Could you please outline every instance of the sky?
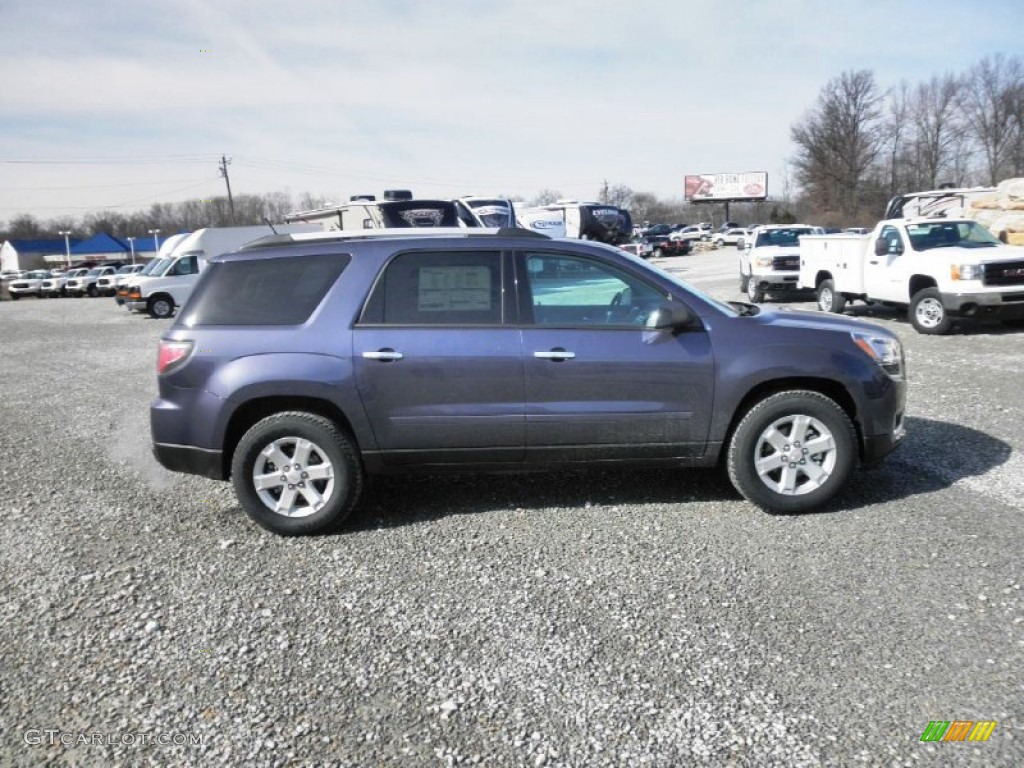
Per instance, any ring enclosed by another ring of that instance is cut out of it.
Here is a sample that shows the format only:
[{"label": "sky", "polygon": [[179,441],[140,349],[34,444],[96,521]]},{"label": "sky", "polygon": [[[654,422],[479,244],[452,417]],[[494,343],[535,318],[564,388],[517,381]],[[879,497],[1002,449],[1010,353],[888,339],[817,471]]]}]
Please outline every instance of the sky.
[{"label": "sky", "polygon": [[419,197],[505,194],[530,198],[546,188],[577,199],[595,199],[604,183],[681,199],[684,175],[766,171],[770,197],[781,197],[794,147],[789,128],[805,116],[828,81],[846,71],[869,69],[883,90],[906,80],[913,85],[948,72],[960,75],[986,56],[1024,54],[1024,1],[969,3],[940,0],[820,0],[545,0],[314,0],[292,3],[257,0],[0,0],[0,223],[24,212],[43,219],[107,209],[127,213],[153,204],[225,195],[217,162],[226,155],[234,194],[286,191],[295,197],[306,192],[332,200],[394,188],[410,189]]}]

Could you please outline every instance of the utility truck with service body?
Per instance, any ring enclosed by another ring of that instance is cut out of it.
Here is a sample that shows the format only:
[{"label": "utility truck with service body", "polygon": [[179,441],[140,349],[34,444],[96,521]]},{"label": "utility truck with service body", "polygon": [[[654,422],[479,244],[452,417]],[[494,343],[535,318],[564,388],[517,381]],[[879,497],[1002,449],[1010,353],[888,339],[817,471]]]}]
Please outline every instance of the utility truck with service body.
[{"label": "utility truck with service body", "polygon": [[909,321],[922,334],[947,334],[956,318],[992,317],[1005,320],[1024,318],[1024,247],[1003,245],[982,225],[970,219],[936,217],[882,220],[869,235],[842,234],[801,237],[798,287],[815,290],[820,310],[841,313],[848,302],[858,300],[908,308]]}]

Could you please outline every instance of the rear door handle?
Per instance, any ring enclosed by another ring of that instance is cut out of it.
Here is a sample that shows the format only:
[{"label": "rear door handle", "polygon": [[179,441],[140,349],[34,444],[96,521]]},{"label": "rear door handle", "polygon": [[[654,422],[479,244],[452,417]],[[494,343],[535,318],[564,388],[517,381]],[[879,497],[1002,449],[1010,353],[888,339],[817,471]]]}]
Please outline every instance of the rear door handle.
[{"label": "rear door handle", "polygon": [[550,351],[536,351],[533,353],[535,358],[546,359],[556,361],[561,361],[575,358],[575,353],[561,348],[556,348]]},{"label": "rear door handle", "polygon": [[369,351],[361,353],[363,358],[388,362],[399,360],[403,358],[403,354],[392,349],[385,348],[377,351]]}]

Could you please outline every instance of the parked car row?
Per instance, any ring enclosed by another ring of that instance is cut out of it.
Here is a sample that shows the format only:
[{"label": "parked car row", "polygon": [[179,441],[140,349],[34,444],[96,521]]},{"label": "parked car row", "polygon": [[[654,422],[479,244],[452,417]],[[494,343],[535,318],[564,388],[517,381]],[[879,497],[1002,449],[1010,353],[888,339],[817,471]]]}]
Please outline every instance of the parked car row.
[{"label": "parked car row", "polygon": [[145,264],[131,264],[125,265],[109,264],[90,268],[81,267],[63,270],[30,270],[8,282],[8,291],[12,299],[16,300],[26,296],[34,296],[39,298],[75,296],[115,296],[117,284],[143,269]]}]

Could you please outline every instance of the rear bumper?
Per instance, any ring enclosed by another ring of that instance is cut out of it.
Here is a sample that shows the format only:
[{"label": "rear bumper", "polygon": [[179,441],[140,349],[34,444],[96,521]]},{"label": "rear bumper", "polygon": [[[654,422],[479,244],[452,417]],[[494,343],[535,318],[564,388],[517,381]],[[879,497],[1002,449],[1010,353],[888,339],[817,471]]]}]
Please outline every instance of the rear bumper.
[{"label": "rear bumper", "polygon": [[222,452],[218,450],[203,449],[192,446],[153,443],[153,453],[156,459],[161,465],[169,470],[182,473],[199,475],[218,480],[225,480],[223,469]]}]

